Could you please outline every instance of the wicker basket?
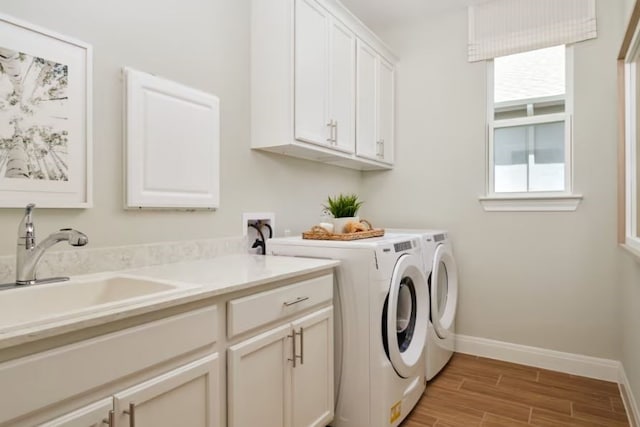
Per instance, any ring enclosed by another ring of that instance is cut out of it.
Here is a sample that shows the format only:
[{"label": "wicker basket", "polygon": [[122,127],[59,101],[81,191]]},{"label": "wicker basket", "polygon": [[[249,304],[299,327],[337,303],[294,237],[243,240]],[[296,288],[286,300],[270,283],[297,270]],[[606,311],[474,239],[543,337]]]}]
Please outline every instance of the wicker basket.
[{"label": "wicker basket", "polygon": [[348,241],[383,236],[385,232],[384,229],[378,228],[373,228],[369,222],[365,220],[361,220],[360,222],[366,224],[369,228],[369,230],[350,233],[332,233],[319,226],[314,226],[308,231],[302,233],[302,239],[321,240],[333,240]]}]

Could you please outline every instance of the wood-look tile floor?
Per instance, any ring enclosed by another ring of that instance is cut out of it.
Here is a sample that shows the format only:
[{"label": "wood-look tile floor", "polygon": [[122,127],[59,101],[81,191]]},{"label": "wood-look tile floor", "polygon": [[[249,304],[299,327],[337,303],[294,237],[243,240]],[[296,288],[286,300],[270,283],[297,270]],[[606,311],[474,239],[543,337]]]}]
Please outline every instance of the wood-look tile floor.
[{"label": "wood-look tile floor", "polygon": [[540,426],[546,427],[567,426],[629,426],[627,417],[617,384],[479,357],[456,353],[444,370],[428,383],[425,393],[414,409],[400,427],[450,426],[471,427],[497,427]]}]

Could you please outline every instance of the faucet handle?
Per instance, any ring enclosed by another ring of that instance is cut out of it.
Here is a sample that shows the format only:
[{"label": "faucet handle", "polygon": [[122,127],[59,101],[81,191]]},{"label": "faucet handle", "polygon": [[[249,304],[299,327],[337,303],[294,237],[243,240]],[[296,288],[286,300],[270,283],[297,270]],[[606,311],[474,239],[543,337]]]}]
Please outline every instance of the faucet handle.
[{"label": "faucet handle", "polygon": [[35,203],[29,203],[26,207],[24,216],[19,226],[18,231],[18,237],[19,241],[18,244],[21,244],[20,239],[24,239],[24,245],[26,249],[32,249],[35,245],[35,231],[32,217],[32,213],[35,207]]},{"label": "faucet handle", "polygon": [[32,213],[36,205],[34,203],[30,203],[26,206],[25,210],[25,214],[23,220],[24,224],[28,227],[31,226],[32,228],[33,224],[32,217]]}]

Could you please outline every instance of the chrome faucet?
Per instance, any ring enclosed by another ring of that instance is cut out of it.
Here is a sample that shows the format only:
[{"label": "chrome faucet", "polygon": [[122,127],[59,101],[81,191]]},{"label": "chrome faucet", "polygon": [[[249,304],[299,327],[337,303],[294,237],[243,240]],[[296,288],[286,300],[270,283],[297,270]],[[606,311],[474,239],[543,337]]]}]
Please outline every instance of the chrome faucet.
[{"label": "chrome faucet", "polygon": [[68,277],[62,277],[46,279],[36,279],[36,272],[39,261],[48,248],[61,241],[68,241],[71,246],[83,246],[88,243],[88,239],[85,234],[76,230],[69,228],[62,229],[50,235],[44,240],[40,244],[36,245],[36,241],[35,230],[32,215],[35,204],[27,204],[25,214],[19,226],[18,230],[16,264],[16,284],[21,285],[68,280]]}]

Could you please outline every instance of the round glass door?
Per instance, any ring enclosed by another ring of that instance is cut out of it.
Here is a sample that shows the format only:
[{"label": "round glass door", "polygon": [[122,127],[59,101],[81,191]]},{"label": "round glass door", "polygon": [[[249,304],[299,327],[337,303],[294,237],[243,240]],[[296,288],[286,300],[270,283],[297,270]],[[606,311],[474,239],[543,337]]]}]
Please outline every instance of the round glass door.
[{"label": "round glass door", "polygon": [[390,285],[389,293],[386,299],[382,319],[383,339],[386,352],[396,372],[403,377],[411,376],[413,368],[422,360],[425,345],[429,306],[426,302],[428,298],[427,284],[423,273],[414,255],[405,254],[400,257],[396,263]]},{"label": "round glass door", "polygon": [[448,247],[444,245],[439,245],[436,250],[434,256],[434,264],[432,273],[428,283],[431,297],[431,320],[437,335],[441,338],[445,338],[450,335],[450,331],[455,319],[458,293],[457,272],[455,261]]}]

